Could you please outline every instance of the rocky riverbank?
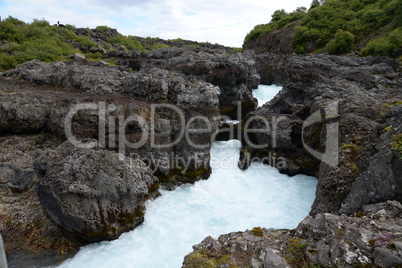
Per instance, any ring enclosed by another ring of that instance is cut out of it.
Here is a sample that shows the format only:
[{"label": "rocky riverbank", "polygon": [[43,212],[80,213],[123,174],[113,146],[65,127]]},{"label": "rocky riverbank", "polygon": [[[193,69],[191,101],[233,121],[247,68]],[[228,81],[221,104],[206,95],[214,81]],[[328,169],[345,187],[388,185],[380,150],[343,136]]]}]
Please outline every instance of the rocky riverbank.
[{"label": "rocky riverbank", "polygon": [[[75,253],[85,243],[118,238],[121,233],[133,229],[144,220],[145,209],[144,201],[157,196],[159,187],[173,189],[178,185],[208,178],[210,173],[209,158],[210,146],[221,123],[221,112],[223,105],[230,111],[235,111],[239,102],[250,102],[249,109],[254,109],[256,102],[250,91],[259,81],[252,54],[227,56],[223,51],[199,48],[179,48],[175,49],[160,49],[138,57],[130,53],[123,57],[120,66],[111,66],[104,62],[92,62],[79,55],[75,55],[70,62],[58,62],[46,63],[35,60],[27,62],[0,76],[0,128],[1,134],[0,221],[9,261],[11,267],[26,267],[50,265]],[[132,64],[138,65],[135,71],[131,68]]]},{"label": "rocky riverbank", "polygon": [[[399,63],[388,58],[384,58],[317,55],[293,55],[264,53],[256,55],[257,69],[264,84],[274,83],[283,85],[282,91],[271,101],[249,114],[239,127],[243,129],[243,144],[239,166],[246,169],[252,161],[272,162],[269,157],[284,157],[288,163],[280,171],[291,175],[301,173],[315,175],[318,179],[316,198],[309,216],[294,230],[279,230],[255,228],[250,231],[222,235],[217,240],[210,237],[194,247],[195,251],[186,257],[183,267],[219,267],[223,265],[237,267],[402,267],[400,246],[401,224],[401,204],[393,200],[402,201],[402,151],[400,146],[402,126],[402,78]],[[251,132],[246,135],[248,129],[268,129],[262,132]],[[261,148],[247,145],[246,138],[252,141]],[[246,125],[247,119],[259,118]]]},{"label": "rocky riverbank", "polygon": [[[32,60],[0,76],[0,129],[1,133],[0,220],[11,267],[52,264],[69,256],[85,243],[117,238],[121,233],[134,228],[144,220],[144,201],[157,196],[159,187],[173,189],[178,185],[208,178],[210,173],[209,158],[210,146],[222,124],[222,116],[244,120],[236,128],[243,145],[240,162],[241,168],[247,168],[251,161],[268,161],[267,156],[283,157],[287,162],[280,171],[292,175],[302,173],[316,176],[318,180],[316,198],[310,214],[295,230],[276,230],[256,228],[251,231],[221,236],[218,240],[207,238],[185,261],[185,267],[199,267],[200,263],[214,267],[236,265],[240,267],[302,267],[307,264],[328,267],[341,264],[347,267],[362,265],[397,266],[400,260],[401,222],[402,180],[401,140],[402,122],[402,80],[399,63],[387,58],[362,58],[342,56],[257,54],[250,51],[228,56],[221,48],[160,48],[145,54],[120,48],[116,54],[117,66],[87,60],[78,54],[71,61],[47,63]],[[251,90],[261,82],[281,84],[284,88],[272,101],[257,109]],[[264,145],[257,149],[246,142],[246,136],[256,145]],[[261,123],[265,121],[271,124],[269,130]],[[266,130],[248,133],[249,129]],[[260,118],[244,125],[251,118]]]},{"label": "rocky riverbank", "polygon": [[402,218],[402,206],[399,202],[389,201],[384,203],[366,206],[363,211],[350,216],[325,213],[307,217],[293,230],[284,230],[268,229],[257,227],[250,230],[222,235],[217,239],[210,237],[203,240],[200,244],[193,246],[194,252],[185,257],[183,267],[267,267],[274,268],[297,267],[402,267],[402,234],[401,230]]}]

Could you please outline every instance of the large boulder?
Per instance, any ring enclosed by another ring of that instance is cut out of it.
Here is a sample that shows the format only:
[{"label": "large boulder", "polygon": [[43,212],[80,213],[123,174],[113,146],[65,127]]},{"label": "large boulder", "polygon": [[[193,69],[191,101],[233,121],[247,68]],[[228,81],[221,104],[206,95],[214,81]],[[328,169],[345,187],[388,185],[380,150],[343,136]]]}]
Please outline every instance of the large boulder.
[{"label": "large boulder", "polygon": [[42,205],[56,224],[86,240],[92,242],[118,238],[122,233],[131,230],[144,221],[145,203],[157,189],[159,184],[157,179],[142,161],[123,157],[117,153],[96,149],[80,149],[67,142],[53,150],[46,152],[35,164],[39,178],[37,185],[37,192]]}]

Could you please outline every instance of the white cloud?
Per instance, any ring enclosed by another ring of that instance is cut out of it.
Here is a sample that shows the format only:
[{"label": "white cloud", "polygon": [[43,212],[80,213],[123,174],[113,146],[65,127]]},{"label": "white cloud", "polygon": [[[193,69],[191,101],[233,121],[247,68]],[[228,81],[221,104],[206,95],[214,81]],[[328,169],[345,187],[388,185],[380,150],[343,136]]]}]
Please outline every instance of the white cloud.
[{"label": "white cloud", "polygon": [[34,18],[40,19],[44,18],[52,24],[58,21],[64,24],[70,24],[80,27],[95,27],[99,25],[107,25],[116,29],[120,32],[127,35],[150,36],[168,39],[179,38],[201,41],[208,41],[212,43],[218,43],[230,46],[241,46],[245,36],[256,24],[267,23],[271,19],[271,15],[275,10],[283,8],[291,12],[299,6],[309,6],[312,0],[285,0],[281,1],[259,0],[223,0],[218,2],[210,0],[151,0],[146,2],[138,0],[124,0],[117,3],[107,0],[87,0],[83,1],[75,0],[66,1],[50,0],[14,0],[12,1],[1,1],[2,10],[0,15],[5,18],[8,14],[30,23]]}]

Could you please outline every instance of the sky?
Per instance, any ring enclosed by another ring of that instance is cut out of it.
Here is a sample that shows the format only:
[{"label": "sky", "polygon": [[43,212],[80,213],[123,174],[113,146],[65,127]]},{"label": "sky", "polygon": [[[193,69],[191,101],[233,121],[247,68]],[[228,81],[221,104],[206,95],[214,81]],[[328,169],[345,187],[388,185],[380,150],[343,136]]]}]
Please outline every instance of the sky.
[{"label": "sky", "polygon": [[252,30],[255,25],[268,23],[274,11],[280,9],[284,9],[288,12],[294,11],[298,7],[302,6],[309,7],[312,0],[209,0],[150,0],[146,1],[136,0],[123,0],[119,1],[103,0],[67,0],[63,1],[53,0],[0,0],[0,16],[6,19],[9,15],[29,23],[36,19],[44,19],[55,25],[59,20],[61,24],[70,24],[77,27],[92,28],[105,25],[116,29],[124,35],[132,35],[144,37],[159,37],[165,39],[171,39],[180,38],[194,41],[216,43],[233,47],[241,47],[246,34]]}]

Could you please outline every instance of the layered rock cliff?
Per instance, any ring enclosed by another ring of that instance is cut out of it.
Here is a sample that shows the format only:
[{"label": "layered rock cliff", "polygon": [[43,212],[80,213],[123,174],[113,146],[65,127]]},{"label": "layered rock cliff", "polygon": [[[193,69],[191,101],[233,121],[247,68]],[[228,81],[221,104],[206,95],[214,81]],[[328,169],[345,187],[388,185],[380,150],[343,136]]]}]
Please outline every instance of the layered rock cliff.
[{"label": "layered rock cliff", "polygon": [[[110,66],[104,62],[91,62],[78,55],[74,56],[75,61],[46,63],[35,60],[24,63],[0,77],[0,124],[2,151],[0,191],[0,222],[11,267],[28,267],[32,265],[49,265],[74,253],[80,245],[91,242],[118,238],[121,233],[133,229],[144,220],[144,201],[158,196],[158,187],[173,189],[180,184],[208,178],[210,173],[209,158],[210,147],[221,122],[220,110],[222,106],[235,111],[239,102],[250,103],[248,109],[254,109],[256,103],[251,93],[252,87],[260,82],[255,68],[252,54],[227,56],[223,52],[197,48],[163,49],[138,57],[132,52],[121,56],[121,66]],[[130,64],[139,64],[134,71]]]},{"label": "layered rock cliff", "polygon": [[286,158],[286,165],[280,167],[281,172],[291,175],[301,173],[317,176],[318,182],[315,201],[309,216],[294,230],[280,230],[255,228],[250,231],[223,235],[216,239],[210,237],[194,247],[194,252],[186,257],[183,267],[197,267],[208,264],[212,267],[233,266],[248,267],[398,267],[402,265],[399,237],[402,231],[399,221],[402,196],[402,166],[400,142],[402,127],[402,78],[399,63],[388,58],[334,56],[322,55],[288,55],[272,53],[256,54],[257,69],[264,84],[281,84],[283,88],[274,99],[249,114],[238,127],[243,130],[241,155],[239,166],[245,169],[253,161],[272,163],[269,158]]},{"label": "layered rock cliff", "polygon": [[[264,82],[283,83],[283,90],[270,102],[249,115],[265,116],[271,122],[273,117],[282,118],[277,127],[280,131],[273,138],[277,139],[276,146],[269,145],[263,149],[254,150],[246,146],[243,151],[252,155],[267,155],[267,152],[274,152],[288,159],[288,166],[283,172],[293,174],[300,172],[318,176],[319,184],[317,190],[317,197],[312,209],[312,215],[318,212],[345,213],[350,214],[359,211],[364,205],[389,200],[401,200],[400,170],[402,163],[399,158],[400,152],[392,149],[391,145],[394,136],[401,132],[401,109],[402,85],[398,62],[385,58],[363,58],[319,55],[313,56],[280,56],[272,54],[261,54],[257,56],[258,68]],[[272,132],[252,135],[257,144],[263,144],[268,137],[272,138]],[[320,153],[319,162],[311,149]],[[373,170],[381,170],[381,175]]]}]

